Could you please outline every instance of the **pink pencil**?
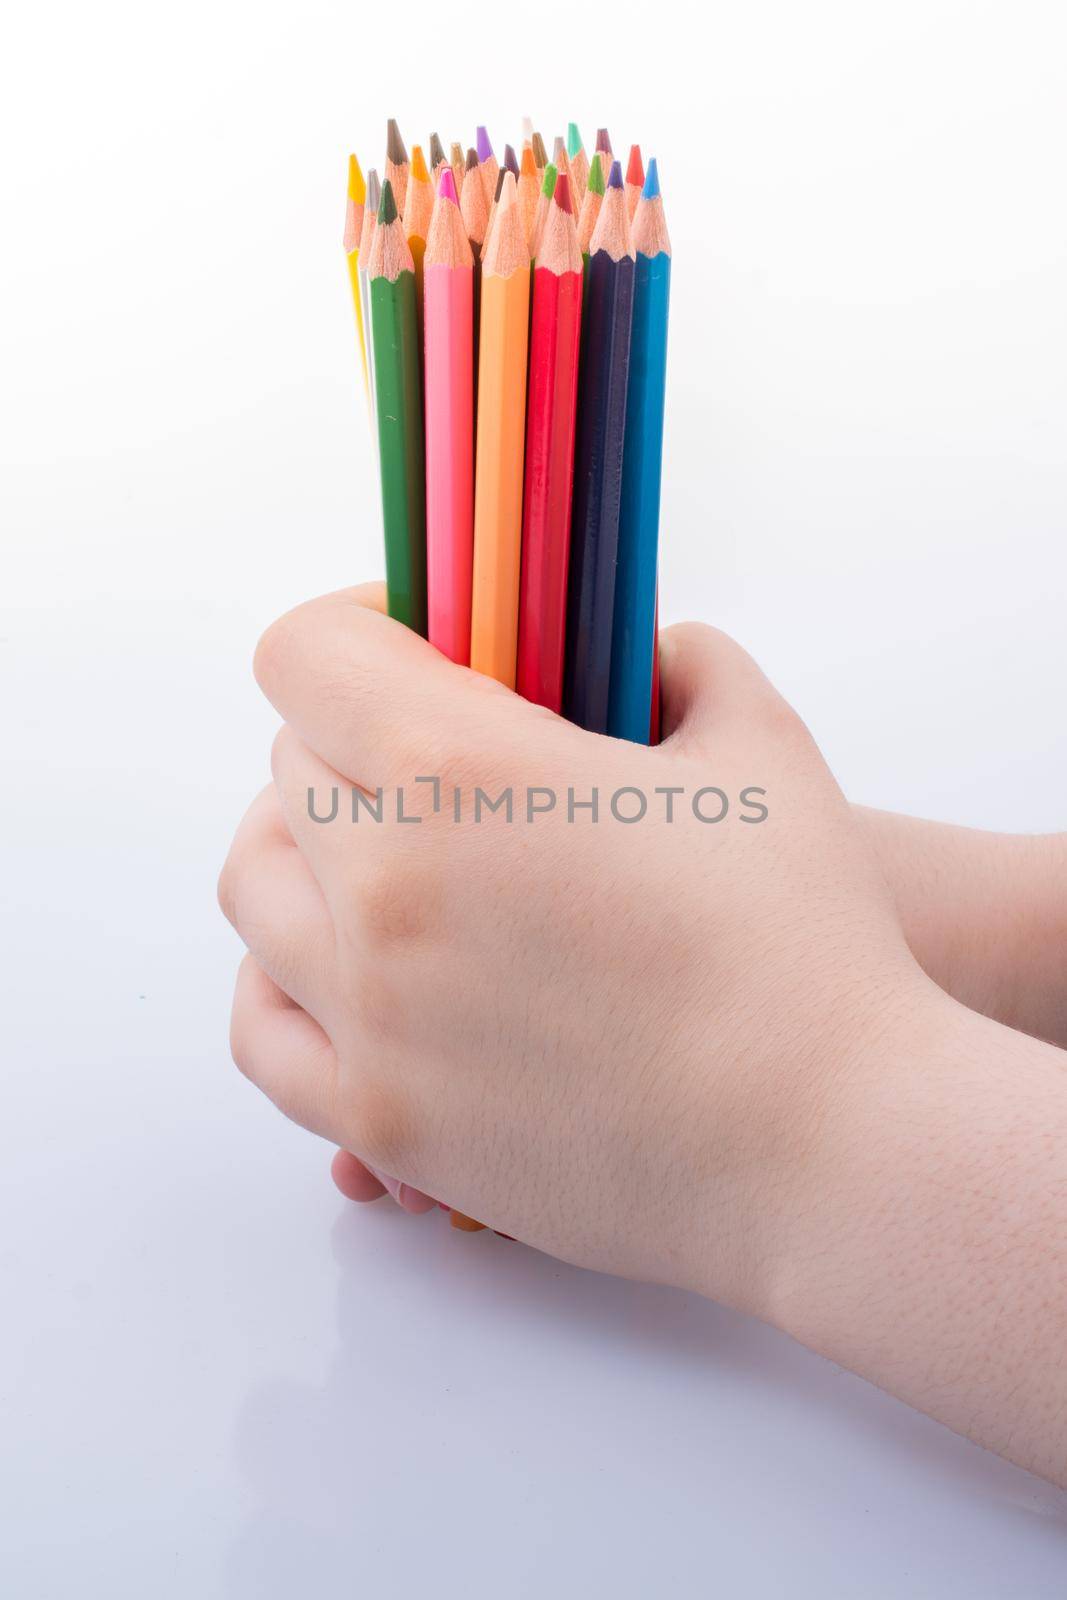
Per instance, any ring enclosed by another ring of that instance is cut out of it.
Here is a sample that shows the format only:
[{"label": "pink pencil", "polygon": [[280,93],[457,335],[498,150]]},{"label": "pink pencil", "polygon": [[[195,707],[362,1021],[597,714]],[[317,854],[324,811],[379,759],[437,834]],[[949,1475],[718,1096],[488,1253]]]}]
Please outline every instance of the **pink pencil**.
[{"label": "pink pencil", "polygon": [[473,536],[473,255],[460,211],[452,170],[442,169],[424,255],[426,516],[428,636],[431,643],[455,662],[469,666],[470,654]]}]

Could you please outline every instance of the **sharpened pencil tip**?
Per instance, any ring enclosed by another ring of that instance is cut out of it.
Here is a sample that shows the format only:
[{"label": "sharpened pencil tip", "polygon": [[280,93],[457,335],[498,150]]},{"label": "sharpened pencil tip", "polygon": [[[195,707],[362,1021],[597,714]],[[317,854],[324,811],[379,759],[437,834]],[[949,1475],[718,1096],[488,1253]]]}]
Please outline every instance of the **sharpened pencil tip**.
[{"label": "sharpened pencil tip", "polygon": [[364,204],[366,200],[366,183],[358,159],[355,154],[350,154],[349,159],[347,196],[357,205]]},{"label": "sharpened pencil tip", "polygon": [[519,166],[514,148],[509,143],[505,147],[503,166],[517,177],[519,174]]},{"label": "sharpened pencil tip", "polygon": [[558,177],[558,170],[555,165],[550,163],[545,167],[542,185],[542,193],[549,198],[552,197]]},{"label": "sharpened pencil tip", "polygon": [[474,148],[468,148],[466,159],[466,171],[476,170],[479,164],[479,160],[477,152]]},{"label": "sharpened pencil tip", "polygon": [[438,190],[439,195],[444,199],[458,204],[458,197],[456,189],[454,176],[451,167],[446,165],[441,174]]},{"label": "sharpened pencil tip", "polygon": [[539,132],[535,131],[531,142],[534,156],[537,166],[542,170],[547,164],[547,154],[542,136]]},{"label": "sharpened pencil tip", "polygon": [[376,218],[380,202],[381,186],[378,171],[373,168],[368,171],[367,178],[367,192],[366,205]]},{"label": "sharpened pencil tip", "polygon": [[612,148],[610,139],[607,128],[602,127],[597,129],[596,142],[596,149],[610,158],[612,154]]},{"label": "sharpened pencil tip", "polygon": [[387,125],[387,156],[396,166],[407,162],[408,158],[406,148],[402,139],[396,119],[389,119]]},{"label": "sharpened pencil tip", "polygon": [[382,185],[378,213],[378,225],[389,225],[397,219],[398,213],[392,186],[390,180],[386,179]]},{"label": "sharpened pencil tip", "polygon": [[494,153],[486,127],[480,124],[476,130],[476,145],[479,161],[484,161],[493,157]]},{"label": "sharpened pencil tip", "polygon": [[572,121],[568,123],[567,140],[568,156],[573,159],[582,148],[582,138],[577,124]]},{"label": "sharpened pencil tip", "polygon": [[569,175],[561,172],[557,177],[553,193],[553,199],[556,205],[563,211],[573,215]]},{"label": "sharpened pencil tip", "polygon": [[537,177],[537,166],[531,145],[525,145],[523,152],[521,166],[521,174],[527,177]]},{"label": "sharpened pencil tip", "polygon": [[506,169],[502,169],[497,199],[498,209],[506,212],[508,208],[517,203],[517,189],[514,175]]},{"label": "sharpened pencil tip", "polygon": [[430,138],[430,162],[431,168],[436,168],[438,164],[446,159],[444,148],[438,133],[432,132]]},{"label": "sharpened pencil tip", "polygon": [[624,186],[623,174],[621,164],[618,160],[613,160],[611,166],[608,180],[607,187],[613,189],[622,189]]},{"label": "sharpened pencil tip", "polygon": [[653,199],[660,195],[660,187],[657,160],[653,156],[649,162],[642,191],[643,199]]},{"label": "sharpened pencil tip", "polygon": [[413,146],[410,169],[412,178],[417,181],[429,181],[429,174],[421,145],[417,144]]},{"label": "sharpened pencil tip", "polygon": [[504,183],[505,178],[509,175],[509,169],[505,166],[501,166],[498,171],[496,184],[494,194],[494,201],[498,203],[500,198]]},{"label": "sharpened pencil tip", "polygon": [[626,174],[626,183],[632,186],[639,187],[643,186],[645,174],[641,152],[639,145],[635,144],[631,146]]},{"label": "sharpened pencil tip", "polygon": [[592,160],[587,180],[587,190],[603,197],[605,188],[601,152],[596,152]]}]

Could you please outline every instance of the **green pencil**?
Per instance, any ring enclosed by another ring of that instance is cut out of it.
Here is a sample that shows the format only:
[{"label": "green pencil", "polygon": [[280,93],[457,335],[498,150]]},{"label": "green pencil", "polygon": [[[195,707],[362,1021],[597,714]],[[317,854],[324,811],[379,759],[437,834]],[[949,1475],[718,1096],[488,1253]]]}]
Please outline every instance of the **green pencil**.
[{"label": "green pencil", "polygon": [[383,182],[368,271],[369,279],[389,615],[424,636],[427,632],[424,441],[421,378],[417,326],[414,262],[397,209],[391,182]]}]

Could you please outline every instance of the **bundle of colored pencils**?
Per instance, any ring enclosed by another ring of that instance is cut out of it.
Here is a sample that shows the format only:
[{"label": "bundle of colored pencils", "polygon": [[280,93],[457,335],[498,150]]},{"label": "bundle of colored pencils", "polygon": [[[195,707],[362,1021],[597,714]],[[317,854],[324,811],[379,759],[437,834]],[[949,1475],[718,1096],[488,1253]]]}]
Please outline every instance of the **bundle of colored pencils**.
[{"label": "bundle of colored pencils", "polygon": [[351,156],[344,238],[364,377],[378,446],[389,611],[455,661],[487,674],[588,729],[645,744],[655,737],[658,534],[671,254],[655,159],[645,168],[635,145],[624,173],[602,128],[590,161],[575,123],[548,149],[527,118],[520,153],[507,144],[500,162],[483,126],[470,150],[431,135],[428,158],[416,144],[409,157],[395,120],[389,123],[382,179]]}]

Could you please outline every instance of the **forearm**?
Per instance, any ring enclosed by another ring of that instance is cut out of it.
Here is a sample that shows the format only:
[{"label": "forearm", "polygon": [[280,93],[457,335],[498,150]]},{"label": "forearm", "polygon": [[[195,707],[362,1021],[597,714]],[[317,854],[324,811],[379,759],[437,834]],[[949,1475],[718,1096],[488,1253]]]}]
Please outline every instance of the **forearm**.
[{"label": "forearm", "polygon": [[969,1437],[1062,1485],[1067,1483],[1067,1058],[1059,1050],[1012,1032],[938,995],[915,1024],[891,1029],[880,1070],[860,1069],[829,1110],[806,1192],[784,1232],[781,1260],[766,1311],[769,1319],[804,1343]]},{"label": "forearm", "polygon": [[866,829],[892,891],[910,949],[931,978],[964,1005],[1033,1036],[1067,1047],[1067,835],[1015,836],[953,826],[857,807],[854,812]]}]

